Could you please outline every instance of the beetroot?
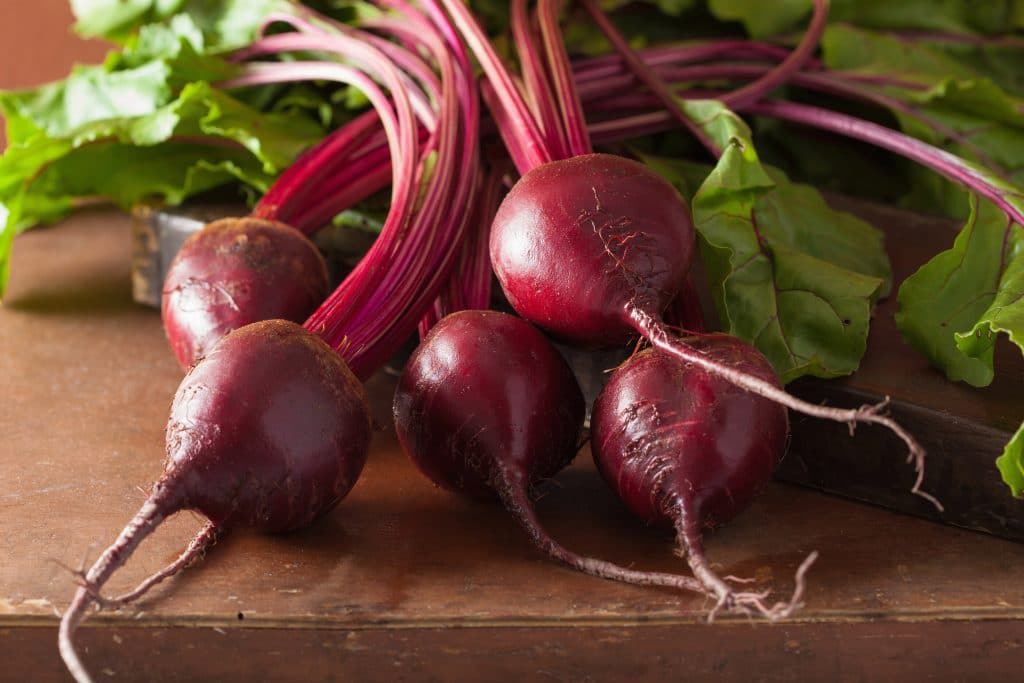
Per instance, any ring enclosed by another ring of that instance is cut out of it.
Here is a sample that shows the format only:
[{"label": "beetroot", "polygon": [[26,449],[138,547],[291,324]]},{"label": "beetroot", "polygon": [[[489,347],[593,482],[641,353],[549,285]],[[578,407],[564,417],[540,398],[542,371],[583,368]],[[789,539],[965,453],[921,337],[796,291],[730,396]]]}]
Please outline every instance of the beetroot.
[{"label": "beetroot", "polygon": [[627,312],[636,308],[660,314],[684,285],[695,243],[695,235],[689,210],[674,187],[644,165],[622,157],[604,154],[587,154],[541,165],[524,174],[504,199],[493,222],[490,243],[491,257],[496,275],[510,303],[519,314],[566,340],[591,345],[621,345],[637,334]]},{"label": "beetroot", "polygon": [[[813,554],[798,573],[797,590],[792,601],[767,609],[762,602],[763,595],[736,592],[713,572],[704,556],[700,531],[727,522],[748,506],[756,494],[766,485],[784,453],[789,432],[786,407],[745,390],[703,368],[683,363],[659,350],[647,349],[633,356],[617,369],[595,402],[592,415],[592,454],[605,480],[636,516],[651,524],[672,524],[694,574],[718,601],[717,608],[751,608],[773,619],[791,612],[802,591],[802,575],[814,558]],[[764,356],[750,345],[728,335],[714,334],[688,340],[692,348],[717,362],[776,385],[776,376]]]},{"label": "beetroot", "polygon": [[250,217],[224,219],[212,222],[186,240],[168,270],[162,294],[162,314],[165,330],[175,356],[183,367],[188,367],[210,350],[219,339],[230,331],[259,320],[282,319],[301,322],[324,300],[329,290],[327,270],[323,258],[310,240],[297,230],[283,223]]},{"label": "beetroot", "polygon": [[433,328],[408,361],[395,393],[394,414],[399,441],[419,469],[436,483],[452,491],[478,498],[505,494],[512,489],[525,489],[563,469],[573,458],[579,444],[585,411],[583,396],[569,366],[536,328],[514,316],[492,311],[461,311],[445,317]]},{"label": "beetroot", "polygon": [[61,621],[59,643],[62,656],[76,680],[90,680],[72,644],[72,636],[92,600],[104,602],[97,593],[115,570],[122,566],[140,542],[169,516],[186,508],[201,513],[210,520],[192,545],[198,552],[217,530],[244,527],[265,531],[283,531],[304,526],[329,511],[348,493],[362,470],[369,449],[370,421],[363,388],[340,358],[326,343],[297,324],[278,319],[251,324],[229,333],[186,374],[174,398],[167,427],[165,471],[136,515],[87,573]]},{"label": "beetroot", "polygon": [[514,316],[490,311],[463,311],[449,315],[437,323],[410,358],[397,386],[394,404],[395,426],[401,445],[420,470],[439,486],[474,498],[497,497],[524,528],[535,545],[546,554],[588,574],[631,583],[699,590],[701,586],[688,577],[631,570],[597,559],[580,556],[562,547],[548,535],[538,520],[529,497],[529,488],[556,473],[572,460],[578,447],[584,416],[584,399],[570,368],[546,338],[530,324]]}]

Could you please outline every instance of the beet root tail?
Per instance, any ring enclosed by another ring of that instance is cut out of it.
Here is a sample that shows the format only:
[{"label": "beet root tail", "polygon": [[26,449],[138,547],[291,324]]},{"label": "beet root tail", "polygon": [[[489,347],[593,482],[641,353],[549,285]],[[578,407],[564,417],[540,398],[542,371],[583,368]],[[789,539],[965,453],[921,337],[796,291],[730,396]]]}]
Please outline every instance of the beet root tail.
[{"label": "beet root tail", "polygon": [[631,570],[609,561],[583,556],[568,550],[552,538],[541,524],[529,498],[525,484],[520,482],[498,487],[503,504],[525,530],[535,546],[550,557],[588,575],[634,585],[665,587],[699,593],[705,593],[704,585],[690,577],[671,573]]},{"label": "beet root tail", "polygon": [[675,523],[680,552],[685,558],[704,592],[717,601],[706,618],[711,623],[721,611],[732,611],[760,617],[772,622],[786,618],[802,606],[802,599],[806,588],[805,575],[819,554],[815,551],[810,553],[797,570],[795,576],[795,587],[791,598],[787,601],[777,603],[769,608],[765,601],[770,592],[736,591],[728,582],[746,583],[750,580],[718,576],[710,567],[705,554],[700,529],[691,521],[692,515],[688,514],[689,508],[685,502],[679,502],[676,509]]},{"label": "beet root tail", "polygon": [[163,569],[155,573],[144,580],[133,590],[110,599],[100,599],[101,604],[120,607],[130,603],[142,597],[155,585],[185,569],[202,557],[217,540],[222,532],[221,528],[212,522],[208,521],[203,528],[199,531],[179,557]]},{"label": "beet root tail", "polygon": [[145,538],[172,512],[176,510],[168,493],[170,489],[165,485],[158,484],[154,492],[123,530],[116,540],[104,551],[85,575],[69,606],[62,616],[58,636],[58,645],[61,656],[70,673],[78,683],[92,683],[92,679],[76,651],[73,640],[74,633],[85,618],[90,604],[103,604],[102,598],[98,598],[100,590],[113,573],[124,564],[141,541]]}]

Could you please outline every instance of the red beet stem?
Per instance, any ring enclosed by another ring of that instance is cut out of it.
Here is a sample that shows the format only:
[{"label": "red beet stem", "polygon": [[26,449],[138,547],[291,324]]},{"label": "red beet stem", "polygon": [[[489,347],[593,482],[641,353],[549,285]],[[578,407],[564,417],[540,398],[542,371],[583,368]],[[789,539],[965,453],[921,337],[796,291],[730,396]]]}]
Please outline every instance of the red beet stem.
[{"label": "red beet stem", "polygon": [[631,47],[622,35],[594,0],[581,0],[581,3],[592,19],[637,79],[647,86],[673,116],[717,159],[721,155],[721,149],[684,111],[663,79],[656,74]]},{"label": "red beet stem", "polygon": [[544,60],[535,38],[528,11],[528,0],[512,0],[510,28],[519,60],[528,101],[536,117],[542,134],[552,153],[560,158],[568,155],[569,151],[564,145],[565,135],[562,126],[558,105],[553,94],[545,68]]},{"label": "red beet stem", "polygon": [[746,390],[798,412],[814,417],[846,423],[852,432],[858,423],[869,423],[878,424],[889,429],[905,443],[908,449],[908,461],[913,462],[917,476],[911,492],[932,503],[940,511],[944,510],[940,502],[931,495],[921,490],[924,473],[925,451],[915,438],[896,421],[882,412],[889,399],[877,405],[865,405],[855,409],[843,409],[810,403],[797,398],[782,389],[763,380],[717,362],[701,352],[694,350],[669,332],[664,323],[636,306],[630,305],[626,311],[629,321],[637,332],[657,348],[687,363],[696,365]]},{"label": "red beet stem", "polygon": [[60,653],[70,673],[80,683],[91,683],[92,679],[74,648],[73,639],[74,632],[83,619],[90,604],[95,602],[100,590],[113,573],[124,564],[138,546],[163,520],[180,509],[182,502],[176,480],[165,477],[158,481],[153,492],[133,518],[125,527],[119,536],[96,561],[83,578],[83,583],[76,592],[72,601],[62,617],[59,629],[58,642]]},{"label": "red beet stem", "polygon": [[572,66],[567,53],[559,24],[560,0],[539,0],[537,10],[538,22],[550,77],[550,84],[555,94],[562,120],[562,126],[565,133],[564,147],[571,153],[567,156],[576,156],[593,153],[593,149],[586,126],[586,121],[573,76]]},{"label": "red beet stem", "polygon": [[[779,62],[785,59],[791,51],[787,48],[769,43],[731,38],[714,40],[707,42],[656,46],[643,49],[638,51],[644,62],[652,67],[671,63],[692,63],[722,59],[732,61],[762,61]],[[578,76],[585,76],[589,78],[603,78],[628,72],[622,63],[621,54],[609,53],[604,55],[574,61],[574,70]],[[806,65],[809,69],[819,69],[823,66],[814,59],[809,59]]]},{"label": "red beet stem", "polygon": [[379,117],[376,111],[371,109],[337,130],[304,154],[284,172],[253,209],[252,215],[256,217],[289,222],[293,211],[301,206],[306,197],[324,177],[331,174],[338,159],[367,137],[378,125]]},{"label": "red beet stem", "polygon": [[[594,0],[581,0],[582,5],[636,78],[646,85],[671,115],[702,143],[716,158],[721,155],[721,150],[683,110],[676,96],[661,77],[632,48]],[[752,82],[721,97],[722,101],[729,106],[737,108],[752,104],[786,82],[810,60],[821,39],[828,17],[828,0],[814,0],[814,13],[809,27],[798,46],[778,64]]]},{"label": "red beet stem", "polygon": [[515,150],[512,154],[520,171],[524,173],[530,169],[548,162],[553,158],[538,125],[524,99],[484,31],[463,0],[440,0],[450,15],[452,21],[476,57],[488,80],[493,84],[495,100],[502,112],[500,118],[507,119],[509,128],[518,131],[510,148]]},{"label": "red beet stem", "polygon": [[631,570],[607,561],[580,555],[565,548],[552,538],[544,528],[537,516],[527,492],[527,486],[521,477],[505,476],[505,480],[497,489],[505,508],[512,514],[529,536],[534,546],[552,558],[584,573],[601,578],[637,585],[666,587],[701,593],[707,592],[702,584],[689,577],[667,573]]},{"label": "red beet stem", "polygon": [[828,18],[828,0],[814,0],[814,12],[809,26],[798,46],[778,65],[762,77],[733,92],[729,93],[722,98],[723,103],[732,108],[740,108],[758,101],[783,84],[795,73],[801,69],[811,57],[817,48],[823,34]]}]

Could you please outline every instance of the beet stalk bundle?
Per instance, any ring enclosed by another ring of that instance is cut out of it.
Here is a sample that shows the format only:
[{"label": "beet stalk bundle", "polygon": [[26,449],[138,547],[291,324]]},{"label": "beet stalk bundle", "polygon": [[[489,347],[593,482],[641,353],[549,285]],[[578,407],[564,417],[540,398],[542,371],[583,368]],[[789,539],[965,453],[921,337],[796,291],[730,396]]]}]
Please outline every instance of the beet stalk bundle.
[{"label": "beet stalk bundle", "polygon": [[[239,58],[280,51],[317,50],[351,59],[355,67],[338,62],[251,64],[228,87],[313,78],[333,79],[357,85],[367,94],[384,129],[391,164],[376,153],[370,115],[359,118],[304,157],[307,163],[319,157],[325,165],[316,172],[346,174],[336,148],[346,136],[362,141],[363,159],[393,171],[392,207],[380,239],[352,273],[302,326],[282,320],[259,321],[229,332],[192,366],[175,394],[167,429],[165,471],[135,517],[81,578],[81,584],[61,621],[58,647],[69,670],[78,681],[92,680],[74,647],[73,635],[91,605],[119,606],[136,599],[161,580],[184,568],[210,545],[219,532],[237,527],[276,532],[298,528],[329,512],[349,491],[361,472],[369,446],[370,425],[364,392],[357,377],[370,375],[408,337],[431,308],[459,258],[468,219],[445,210],[452,205],[466,205],[478,172],[478,99],[474,78],[461,43],[438,19],[438,10],[427,0],[420,7],[398,0],[386,4],[405,24],[416,26],[415,36],[383,20],[375,30],[394,44],[391,55],[422,49],[431,59],[437,77],[428,79],[409,57],[392,59],[370,46],[379,38],[354,39],[314,16],[273,16],[272,21],[289,23],[296,31],[258,39]],[[186,508],[202,513],[208,520],[179,559],[121,597],[108,601],[99,592],[143,540],[167,517]],[[318,187],[303,187],[315,200],[296,206],[282,190],[256,209],[258,218],[286,216],[309,229],[315,217],[338,208],[340,203]],[[315,170],[312,164],[285,175],[279,190]],[[412,85],[418,73],[429,98]],[[329,189],[333,179],[321,176],[319,182]],[[428,131],[425,141],[420,135],[420,122]],[[376,78],[391,92],[386,97]],[[410,69],[403,77],[399,62]]]}]

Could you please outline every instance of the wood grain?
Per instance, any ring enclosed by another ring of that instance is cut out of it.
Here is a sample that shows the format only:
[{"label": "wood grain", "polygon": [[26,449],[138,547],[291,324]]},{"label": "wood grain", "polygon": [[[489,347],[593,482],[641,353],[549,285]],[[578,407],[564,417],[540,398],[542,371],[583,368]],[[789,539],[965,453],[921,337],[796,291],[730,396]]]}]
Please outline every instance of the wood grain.
[{"label": "wood grain", "polygon": [[[92,660],[101,664],[105,680],[128,682],[258,681],[269,683],[304,681],[379,683],[424,682],[508,683],[512,681],[615,683],[627,681],[805,682],[854,683],[877,681],[1007,682],[1019,679],[1023,635],[1016,623],[1001,621],[939,623],[790,624],[768,627],[738,623],[719,626],[639,624],[594,627],[544,626],[492,628],[319,630],[227,628],[222,630],[155,627],[86,629],[80,637]],[[35,683],[63,682],[68,678],[51,656],[55,634],[51,628],[0,631],[0,655],[13,672],[33,666]],[[0,671],[0,681],[20,682],[9,668]]]}]

